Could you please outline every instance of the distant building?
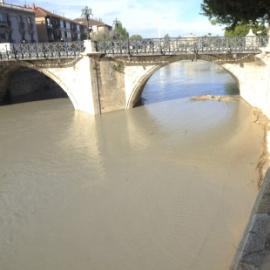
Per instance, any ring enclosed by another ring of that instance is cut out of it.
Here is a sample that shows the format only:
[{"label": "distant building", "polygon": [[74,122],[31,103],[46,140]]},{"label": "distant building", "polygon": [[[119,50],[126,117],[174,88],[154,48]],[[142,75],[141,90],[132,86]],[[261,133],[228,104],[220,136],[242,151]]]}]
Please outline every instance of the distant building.
[{"label": "distant building", "polygon": [[35,24],[35,13],[31,10],[25,7],[17,6],[18,5],[4,4],[4,0],[0,0],[0,43],[20,43],[24,41],[33,43],[38,41],[36,25]]},{"label": "distant building", "polygon": [[[89,22],[89,26],[92,30],[91,33],[91,37],[97,37],[103,35],[109,35],[112,30],[112,26],[103,23],[101,19],[97,20],[93,19],[90,19]],[[77,18],[73,20],[81,24],[84,28],[84,33],[87,31],[88,23],[86,19],[87,18]]]},{"label": "distant building", "polygon": [[65,42],[74,41],[78,41],[82,40],[83,26],[79,23],[67,18],[63,16],[58,15],[53,12],[48,11],[40,7],[37,7],[33,4],[31,8],[35,13],[35,21],[37,29],[38,37],[39,42],[52,42],[67,41]]}]

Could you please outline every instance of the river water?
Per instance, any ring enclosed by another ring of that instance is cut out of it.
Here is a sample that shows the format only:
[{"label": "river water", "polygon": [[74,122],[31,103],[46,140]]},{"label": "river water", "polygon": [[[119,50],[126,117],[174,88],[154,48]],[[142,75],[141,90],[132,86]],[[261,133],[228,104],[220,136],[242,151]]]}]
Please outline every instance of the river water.
[{"label": "river water", "polygon": [[67,98],[29,102],[0,107],[0,270],[7,270],[90,270],[134,270],[166,269],[201,270],[228,270],[258,192],[258,173],[257,168],[263,149],[264,131],[257,123],[252,108],[237,96],[230,101],[191,101],[187,95],[216,94],[221,95],[232,94],[236,89],[234,81],[217,67],[205,62],[180,62],[156,72],[146,86],[143,96],[144,105],[128,110],[93,116],[75,111]]}]

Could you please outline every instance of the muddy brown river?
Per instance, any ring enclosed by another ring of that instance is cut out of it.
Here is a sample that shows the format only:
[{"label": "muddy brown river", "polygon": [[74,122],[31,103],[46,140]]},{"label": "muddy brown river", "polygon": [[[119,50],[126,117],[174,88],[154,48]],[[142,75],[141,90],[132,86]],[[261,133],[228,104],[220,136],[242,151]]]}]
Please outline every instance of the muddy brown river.
[{"label": "muddy brown river", "polygon": [[93,116],[74,111],[70,101],[66,98],[0,106],[0,270],[90,270],[148,270],[152,269],[159,270],[228,270],[230,264],[246,225],[258,191],[259,172],[257,166],[260,161],[264,146],[264,130],[258,123],[251,107],[244,101],[236,97],[229,101],[208,100],[204,101],[192,101],[188,98],[173,99],[141,106],[127,111],[122,111]]}]

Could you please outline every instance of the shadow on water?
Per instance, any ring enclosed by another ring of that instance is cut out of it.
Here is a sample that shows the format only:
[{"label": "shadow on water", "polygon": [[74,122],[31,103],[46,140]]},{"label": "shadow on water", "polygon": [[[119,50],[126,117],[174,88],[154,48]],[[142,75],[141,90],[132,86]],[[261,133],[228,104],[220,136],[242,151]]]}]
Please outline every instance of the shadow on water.
[{"label": "shadow on water", "polygon": [[51,99],[62,98],[68,98],[67,94],[63,91],[61,87],[55,83],[55,82],[45,75],[35,70],[27,68],[23,68],[15,74],[13,78],[9,82],[8,87],[5,92],[1,91],[0,105],[8,105],[12,104],[29,102],[34,101]]},{"label": "shadow on water", "polygon": [[231,95],[239,95],[239,89],[233,77],[226,71],[217,65],[209,62],[201,61],[194,62],[186,61],[180,61],[166,66],[155,72],[146,84],[140,100],[137,106],[150,104],[170,100],[205,95],[216,95],[220,96]]}]

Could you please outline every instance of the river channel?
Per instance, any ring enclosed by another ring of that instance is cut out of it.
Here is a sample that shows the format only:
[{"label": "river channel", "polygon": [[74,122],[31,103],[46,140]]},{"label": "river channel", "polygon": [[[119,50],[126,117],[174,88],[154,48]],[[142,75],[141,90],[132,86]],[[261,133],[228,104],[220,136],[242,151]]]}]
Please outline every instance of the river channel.
[{"label": "river channel", "polygon": [[208,100],[204,101],[190,101],[190,95],[231,95],[237,92],[236,84],[226,72],[211,63],[199,62],[181,62],[165,67],[153,75],[146,85],[142,100],[142,105],[132,109],[93,116],[74,110],[68,98],[61,98],[0,106],[0,270],[150,270],[228,270],[246,225],[258,191],[259,172],[258,168],[264,145],[264,130],[257,122],[253,109],[237,95],[227,101]]}]

